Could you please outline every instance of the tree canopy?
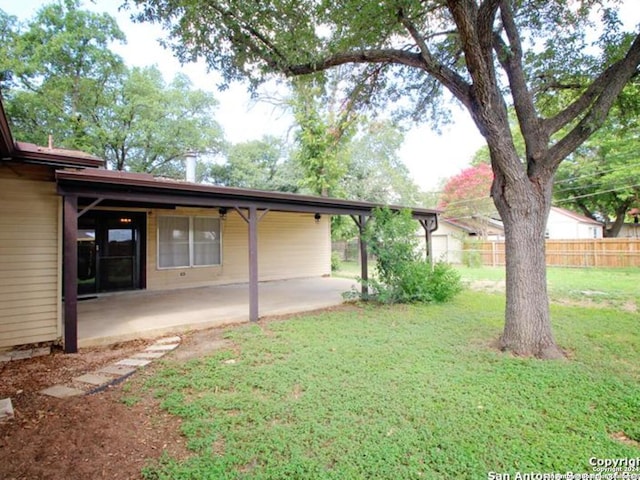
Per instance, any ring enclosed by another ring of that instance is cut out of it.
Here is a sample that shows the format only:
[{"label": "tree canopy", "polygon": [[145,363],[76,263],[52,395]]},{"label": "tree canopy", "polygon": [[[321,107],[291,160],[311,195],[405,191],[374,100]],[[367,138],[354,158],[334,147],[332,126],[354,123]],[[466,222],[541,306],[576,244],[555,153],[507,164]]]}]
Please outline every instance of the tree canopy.
[{"label": "tree canopy", "polygon": [[493,173],[489,164],[480,162],[478,165],[466,168],[448,180],[443,189],[438,207],[445,211],[444,216],[450,219],[459,220],[465,224],[475,227],[481,237],[485,237],[489,220],[497,213],[489,195],[493,177]]},{"label": "tree canopy", "polygon": [[632,219],[628,212],[640,206],[640,157],[638,153],[640,145],[640,126],[636,115],[629,115],[622,112],[617,112],[606,125],[573,153],[559,168],[554,187],[554,201],[564,207],[569,208],[605,224],[604,234],[608,237],[616,237],[626,219]]},{"label": "tree canopy", "polygon": [[65,0],[42,7],[31,20],[24,24],[0,11],[0,37],[2,41],[0,60],[0,84],[14,135],[18,140],[44,145],[51,139],[54,146],[82,150],[106,159],[112,169],[146,172],[183,179],[183,158],[188,151],[204,154],[219,152],[222,142],[222,131],[214,117],[216,101],[212,94],[194,89],[187,76],[179,75],[167,84],[157,67],[128,68],[120,57],[110,50],[112,42],[126,42],[125,37],[113,17],[81,9],[79,0]]},{"label": "tree canopy", "polygon": [[[623,29],[614,1],[464,0],[398,0],[379,2],[313,0],[248,2],[190,0],[128,0],[143,7],[138,19],[159,22],[169,31],[169,43],[182,61],[204,58],[210,68],[222,73],[226,82],[246,78],[255,84],[276,73],[288,76],[320,74],[340,66],[349,66],[349,84],[357,99],[373,106],[387,105],[419,119],[446,114],[441,101],[445,92],[465,107],[488,144],[493,172],[492,197],[506,228],[506,293],[505,328],[500,340],[501,347],[522,354],[550,358],[563,356],[552,335],[546,282],[544,232],[550,206],[554,174],[562,161],[601,127],[618,96],[637,71],[640,60],[640,34]],[[510,130],[509,103],[512,107],[525,145],[525,156],[519,155]]]}]

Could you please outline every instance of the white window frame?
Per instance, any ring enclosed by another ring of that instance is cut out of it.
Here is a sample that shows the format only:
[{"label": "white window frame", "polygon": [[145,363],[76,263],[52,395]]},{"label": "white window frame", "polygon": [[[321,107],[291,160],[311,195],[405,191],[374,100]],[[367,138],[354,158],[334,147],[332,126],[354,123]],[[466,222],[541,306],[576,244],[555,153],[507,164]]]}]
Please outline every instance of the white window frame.
[{"label": "white window frame", "polygon": [[[216,216],[209,216],[197,215],[193,216],[179,215],[162,215],[158,217],[156,232],[156,266],[158,270],[170,270],[190,268],[205,268],[218,267],[222,265],[222,227],[223,223],[220,217]],[[160,266],[160,218],[188,218],[188,250],[189,264],[177,266]],[[218,221],[218,225],[219,239],[218,243],[219,249],[219,263],[203,264],[195,265],[195,218],[202,219],[214,219]]]}]

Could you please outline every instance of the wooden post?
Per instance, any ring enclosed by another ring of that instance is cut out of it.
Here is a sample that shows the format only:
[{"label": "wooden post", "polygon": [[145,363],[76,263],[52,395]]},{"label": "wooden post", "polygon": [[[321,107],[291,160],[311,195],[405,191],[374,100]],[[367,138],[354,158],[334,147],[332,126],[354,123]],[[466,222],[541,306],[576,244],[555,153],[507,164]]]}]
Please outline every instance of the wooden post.
[{"label": "wooden post", "polygon": [[259,306],[258,263],[258,220],[257,207],[250,206],[248,212],[249,268],[249,288],[250,298],[249,313],[250,321],[255,323],[259,318]]},{"label": "wooden post", "polygon": [[76,353],[78,349],[77,318],[77,243],[78,236],[77,205],[77,196],[69,196],[64,196],[63,219],[63,272],[64,294],[64,327],[63,340],[65,353]]},{"label": "wooden post", "polygon": [[369,292],[367,284],[368,280],[368,256],[366,243],[363,237],[367,221],[367,217],[363,214],[358,217],[354,215],[350,215],[352,219],[358,228],[359,234],[359,245],[361,269],[361,293],[363,299],[367,299]]}]

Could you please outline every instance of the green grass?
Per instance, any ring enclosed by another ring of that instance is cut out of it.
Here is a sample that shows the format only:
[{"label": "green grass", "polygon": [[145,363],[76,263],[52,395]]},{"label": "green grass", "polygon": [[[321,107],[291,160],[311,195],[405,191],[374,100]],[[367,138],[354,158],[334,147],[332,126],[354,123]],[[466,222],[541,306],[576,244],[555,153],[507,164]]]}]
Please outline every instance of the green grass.
[{"label": "green grass", "polygon": [[[361,268],[359,262],[348,261],[344,261],[340,263],[340,268],[332,273],[332,276],[348,278],[356,278],[361,276]],[[369,265],[369,269],[375,266],[373,265]]]},{"label": "green grass", "polygon": [[[640,280],[640,269],[636,268],[611,269],[599,268],[571,268],[547,267],[547,274],[549,294],[552,300],[592,301],[598,303],[608,303],[620,306],[626,302],[636,302]],[[505,275],[504,267],[485,267],[473,268],[456,266],[463,279],[469,282],[478,281],[490,281],[497,282],[504,281]]]},{"label": "green grass", "polygon": [[637,315],[611,309],[552,306],[554,326],[559,343],[570,352],[570,361],[549,361],[515,358],[490,347],[502,329],[504,296],[466,290],[451,304],[425,306],[355,307],[258,325],[249,325],[228,329],[225,334],[235,347],[188,363],[169,362],[146,383],[168,411],[183,418],[182,429],[193,455],[182,462],[166,457],[143,471],[147,479],[414,479],[487,479],[487,472],[592,472],[588,458],[640,457],[639,448],[611,438],[618,431],[640,441],[640,338]]}]

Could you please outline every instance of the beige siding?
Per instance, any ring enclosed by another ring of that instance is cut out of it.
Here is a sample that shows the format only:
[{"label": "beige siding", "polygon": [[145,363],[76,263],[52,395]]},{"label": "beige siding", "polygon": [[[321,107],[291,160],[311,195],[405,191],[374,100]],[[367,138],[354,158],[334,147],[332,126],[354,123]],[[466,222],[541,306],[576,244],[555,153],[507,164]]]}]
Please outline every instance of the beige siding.
[{"label": "beige siding", "polygon": [[[259,223],[258,236],[259,280],[270,280],[319,276],[330,274],[330,224],[328,216],[323,216],[320,222],[316,223],[312,214],[268,212]],[[157,217],[163,215],[217,216],[217,211],[209,209],[191,209],[183,208],[175,211],[153,210],[148,217],[147,289],[162,289],[245,282],[248,281],[248,226],[236,211],[230,210],[226,218],[221,222],[222,238],[222,266],[169,269],[157,269]]]},{"label": "beige siding", "polygon": [[55,184],[48,169],[18,165],[1,164],[0,169],[0,203],[2,210],[0,217],[0,348],[30,343],[54,340],[60,337],[60,250],[59,233],[60,199],[56,192]]}]

